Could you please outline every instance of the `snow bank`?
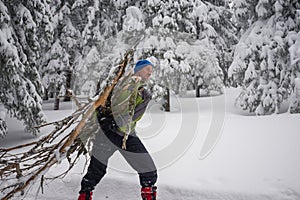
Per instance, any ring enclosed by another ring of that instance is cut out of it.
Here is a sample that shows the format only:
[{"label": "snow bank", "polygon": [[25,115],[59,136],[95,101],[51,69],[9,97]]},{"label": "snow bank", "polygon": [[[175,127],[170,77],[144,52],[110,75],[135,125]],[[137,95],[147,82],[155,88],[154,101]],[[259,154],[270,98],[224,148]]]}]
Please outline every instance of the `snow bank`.
[{"label": "snow bank", "polygon": [[[147,112],[140,122],[137,129],[141,138],[153,156],[158,168],[159,178],[157,183],[158,189],[158,199],[211,200],[300,200],[300,176],[299,172],[300,164],[300,142],[299,125],[300,115],[287,113],[267,116],[250,116],[234,107],[233,102],[239,91],[235,89],[226,89],[224,95],[194,99],[194,94],[188,93],[186,97],[178,98],[173,95],[172,99],[171,113],[160,112],[159,106],[153,102],[148,108]],[[112,199],[140,199],[140,189],[138,177],[118,152],[110,159],[108,173],[93,193],[96,200]],[[57,180],[53,182],[47,182],[44,188],[45,193],[38,195],[37,199],[58,199],[73,200],[77,198],[81,179],[85,172],[84,165],[86,159],[82,158],[76,167],[62,180]],[[14,126],[13,133],[9,133],[7,138],[0,140],[0,147],[6,147],[34,139],[25,137],[20,123],[16,128],[16,123],[9,121],[9,126]],[[211,129],[217,127],[219,138],[210,154],[203,159],[199,154]],[[69,104],[62,104],[63,110],[58,111],[46,110],[49,121],[59,118],[71,112],[73,107]],[[52,177],[68,165],[65,161],[50,170],[47,176]],[[29,192],[25,200],[34,199],[38,184]],[[22,138],[12,135],[22,135]]]}]

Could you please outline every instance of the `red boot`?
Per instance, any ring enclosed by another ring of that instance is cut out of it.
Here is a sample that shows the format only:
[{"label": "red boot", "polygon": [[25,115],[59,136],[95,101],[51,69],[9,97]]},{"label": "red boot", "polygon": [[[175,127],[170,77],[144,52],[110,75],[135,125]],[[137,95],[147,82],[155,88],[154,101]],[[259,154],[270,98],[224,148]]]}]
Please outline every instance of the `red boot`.
[{"label": "red boot", "polygon": [[142,200],[156,200],[156,196],[157,192],[156,191],[157,187],[155,186],[151,186],[153,187],[143,187],[141,190],[141,192]]},{"label": "red boot", "polygon": [[92,194],[94,193],[90,192],[86,191],[88,192],[80,192],[80,194],[78,200],[92,200]]}]

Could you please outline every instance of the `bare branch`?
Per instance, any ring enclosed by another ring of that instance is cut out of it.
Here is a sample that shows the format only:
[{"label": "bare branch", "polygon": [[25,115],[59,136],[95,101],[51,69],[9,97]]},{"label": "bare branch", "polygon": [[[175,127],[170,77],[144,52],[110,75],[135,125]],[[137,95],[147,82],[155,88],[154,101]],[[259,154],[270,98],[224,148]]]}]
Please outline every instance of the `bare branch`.
[{"label": "bare branch", "polygon": [[[96,99],[84,104],[80,104],[78,100],[74,97],[78,108],[75,112],[61,120],[36,126],[35,128],[39,128],[47,126],[54,125],[54,129],[50,133],[36,141],[4,149],[0,149],[0,173],[1,181],[6,181],[8,184],[4,186],[0,185],[0,190],[5,196],[0,200],[7,200],[14,196],[17,193],[24,194],[26,190],[32,186],[36,180],[40,180],[40,188],[43,192],[43,186],[46,179],[45,174],[54,164],[61,162],[61,160],[66,159],[69,161],[69,168],[62,173],[50,179],[55,179],[63,177],[75,166],[80,156],[87,153],[86,146],[80,138],[83,131],[87,131],[90,126],[94,127],[92,121],[92,115],[98,106],[105,106],[108,97],[119,80],[123,75],[126,67],[133,55],[134,50],[129,50],[116,68],[106,81],[106,86],[98,95]],[[89,126],[87,129],[85,125]]]}]

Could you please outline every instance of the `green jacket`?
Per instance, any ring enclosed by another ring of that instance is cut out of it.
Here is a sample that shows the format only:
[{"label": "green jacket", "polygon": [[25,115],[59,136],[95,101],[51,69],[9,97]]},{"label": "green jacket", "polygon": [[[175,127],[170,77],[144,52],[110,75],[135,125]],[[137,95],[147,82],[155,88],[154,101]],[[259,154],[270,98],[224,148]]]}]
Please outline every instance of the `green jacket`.
[{"label": "green jacket", "polygon": [[139,77],[131,76],[129,77],[125,77],[121,80],[119,82],[115,87],[112,94],[111,101],[111,108],[112,114],[117,125],[120,131],[127,134],[134,132],[136,125],[137,121],[141,119],[151,98],[151,96],[144,87],[144,84]]}]

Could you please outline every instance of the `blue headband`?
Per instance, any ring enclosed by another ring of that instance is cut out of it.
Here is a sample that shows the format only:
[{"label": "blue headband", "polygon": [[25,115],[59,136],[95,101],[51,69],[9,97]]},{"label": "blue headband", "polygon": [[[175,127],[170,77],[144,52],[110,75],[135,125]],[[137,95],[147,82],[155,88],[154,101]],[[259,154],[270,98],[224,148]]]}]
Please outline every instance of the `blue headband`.
[{"label": "blue headband", "polygon": [[136,64],[134,68],[134,73],[138,72],[139,71],[145,67],[146,66],[151,65],[153,68],[153,65],[150,61],[146,60],[139,60]]}]

